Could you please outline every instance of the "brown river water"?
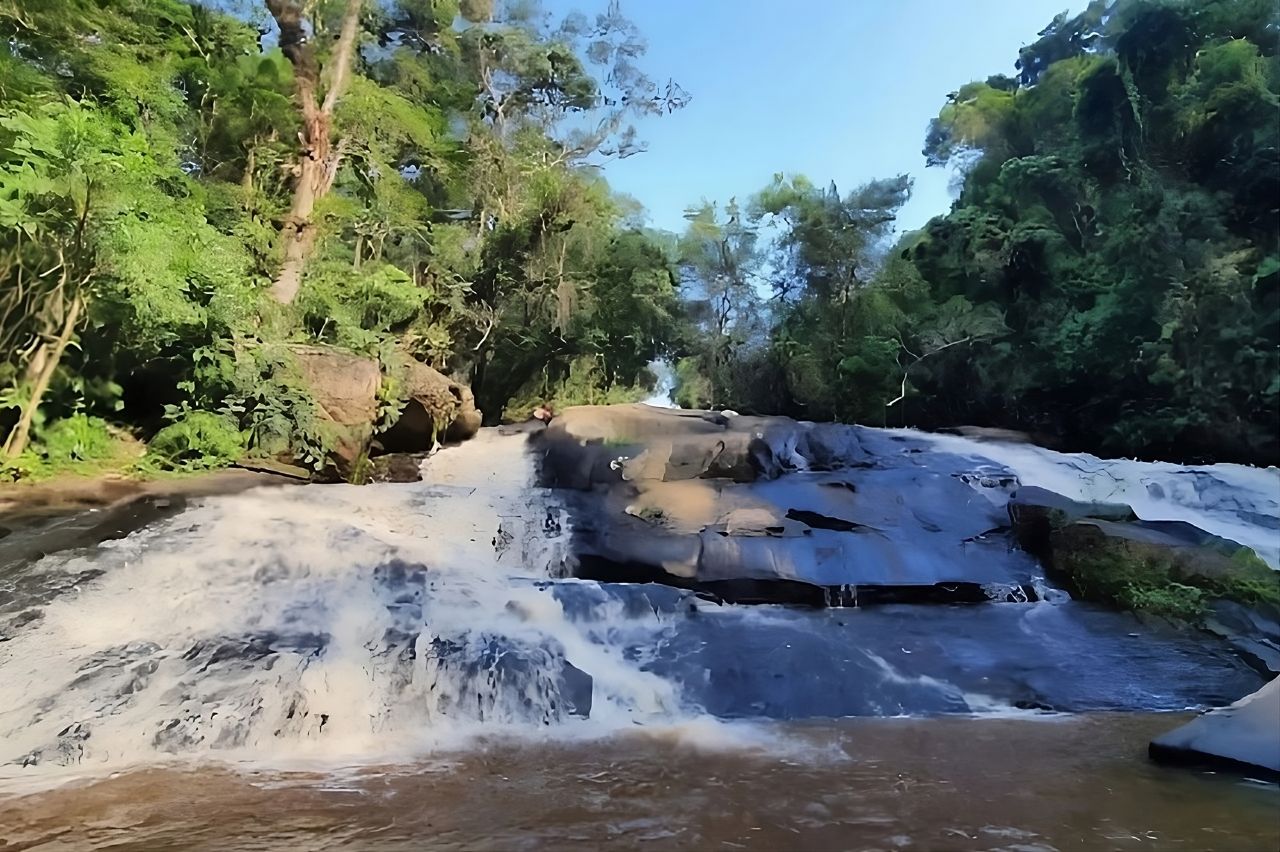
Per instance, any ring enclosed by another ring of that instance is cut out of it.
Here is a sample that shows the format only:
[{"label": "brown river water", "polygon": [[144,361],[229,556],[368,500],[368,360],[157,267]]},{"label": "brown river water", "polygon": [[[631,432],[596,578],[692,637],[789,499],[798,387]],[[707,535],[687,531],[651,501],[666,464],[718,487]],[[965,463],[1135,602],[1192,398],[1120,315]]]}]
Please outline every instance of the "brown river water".
[{"label": "brown river water", "polygon": [[528,849],[983,850],[1280,850],[1280,788],[1233,776],[1153,765],[1144,755],[1149,738],[1186,720],[1188,714],[1092,714],[1038,719],[1000,718],[870,719],[766,726],[689,726],[595,741],[545,742],[494,740],[412,765],[353,768],[342,772],[264,772],[207,765],[141,769],[102,779],[71,782],[50,791],[0,798],[0,850],[524,850]]}]

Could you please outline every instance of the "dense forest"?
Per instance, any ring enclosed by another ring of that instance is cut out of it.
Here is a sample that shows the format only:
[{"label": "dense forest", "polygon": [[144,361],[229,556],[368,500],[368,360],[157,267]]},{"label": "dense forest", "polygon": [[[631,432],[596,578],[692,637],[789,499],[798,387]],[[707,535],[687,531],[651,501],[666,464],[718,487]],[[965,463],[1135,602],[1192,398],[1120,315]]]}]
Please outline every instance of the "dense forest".
[{"label": "dense forest", "polygon": [[846,190],[783,174],[742,202],[694,204],[683,235],[646,230],[640,206],[608,188],[608,162],[644,152],[637,125],[687,105],[691,94],[644,69],[645,39],[617,6],[553,21],[533,3],[478,0],[272,0],[194,4],[173,0],[11,0],[0,5],[0,313],[0,429],[3,478],[38,477],[68,466],[115,463],[125,446],[144,470],[207,468],[252,455],[323,464],[330,439],[312,393],[291,362],[295,346],[322,344],[377,359],[382,371],[377,429],[389,429],[404,406],[399,371],[419,361],[470,385],[487,422],[524,417],[535,403],[621,402],[646,396],[654,358],[675,363],[681,404],[884,425],[988,425],[1023,429],[1065,447],[1113,455],[1276,462],[1280,392],[1280,14],[1272,0],[1119,0],[1056,19],[1011,62],[1011,72],[940,94],[939,116],[921,119],[925,161],[957,175],[959,199],[918,233],[899,234],[894,222],[912,187],[902,175]]}]

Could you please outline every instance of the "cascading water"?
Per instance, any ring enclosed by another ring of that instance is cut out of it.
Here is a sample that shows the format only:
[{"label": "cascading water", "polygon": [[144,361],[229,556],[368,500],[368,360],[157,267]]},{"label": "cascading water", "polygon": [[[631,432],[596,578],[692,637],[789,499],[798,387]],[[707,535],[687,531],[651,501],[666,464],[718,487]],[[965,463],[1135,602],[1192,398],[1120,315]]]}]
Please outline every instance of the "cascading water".
[{"label": "cascading water", "polygon": [[[174,518],[93,550],[60,554],[27,567],[51,593],[9,619],[0,648],[0,775],[51,766],[110,767],[185,753],[280,762],[322,753],[327,758],[388,759],[452,741],[483,725],[545,725],[588,714],[597,728],[672,718],[680,708],[673,686],[623,656],[625,645],[646,643],[663,632],[663,614],[608,599],[593,602],[592,622],[571,618],[546,581],[560,570],[569,523],[551,493],[536,487],[523,440],[485,433],[477,440],[432,458],[425,484],[264,489],[206,501]],[[68,576],[87,579],[54,597]],[[602,640],[599,623],[608,623],[609,643]]]},{"label": "cascading water", "polygon": [[[485,430],[476,439],[431,457],[417,484],[274,488],[209,499],[120,540],[42,558],[0,578],[0,781],[28,783],[31,778],[196,757],[267,764],[397,761],[495,732],[588,735],[728,719],[778,719],[1006,711],[1018,707],[1066,709],[1171,709],[1228,702],[1257,687],[1258,677],[1236,661],[1181,634],[1148,631],[1129,616],[1058,600],[957,607],[898,605],[823,610],[723,605],[682,589],[647,584],[597,583],[569,578],[573,520],[558,492],[540,487],[526,437]],[[993,470],[1085,499],[1130,499],[1143,517],[1179,517],[1254,547],[1273,562],[1280,473],[1222,466],[1192,470],[1067,456],[1032,448],[885,430],[856,430],[848,439],[878,461],[842,473],[852,494],[857,471],[865,473],[860,500],[897,499],[882,517],[926,525],[892,540],[924,561],[943,553],[928,524],[947,524],[956,507],[931,507],[934,483],[981,481]],[[762,485],[761,492],[784,494],[820,473],[799,472]],[[984,492],[966,512],[978,533],[998,501]],[[1004,559],[1002,545],[978,542],[973,563]],[[911,491],[892,498],[895,481]],[[792,436],[786,453],[802,453]]]},{"label": "cascading water", "polygon": [[1102,459],[1085,453],[1061,453],[1028,444],[980,441],[958,436],[918,432],[913,430],[883,430],[889,433],[923,440],[939,450],[990,462],[1014,473],[1022,484],[1039,486],[1077,501],[1127,503],[1141,520],[1183,520],[1211,533],[1250,547],[1273,568],[1280,568],[1280,469],[1227,464],[1192,466],[1118,459]]},{"label": "cascading water", "polygon": [[655,407],[668,408],[678,407],[674,401],[674,395],[676,384],[676,377],[674,369],[668,361],[660,359],[652,362],[647,366],[654,375],[656,380],[653,393],[643,401],[644,404]]}]

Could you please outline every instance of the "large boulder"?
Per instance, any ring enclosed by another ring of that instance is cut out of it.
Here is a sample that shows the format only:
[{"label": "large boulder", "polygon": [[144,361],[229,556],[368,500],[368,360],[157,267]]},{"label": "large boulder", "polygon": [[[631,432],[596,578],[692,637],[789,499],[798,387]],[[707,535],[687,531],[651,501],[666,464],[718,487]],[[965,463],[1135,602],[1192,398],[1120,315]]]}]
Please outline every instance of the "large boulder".
[{"label": "large boulder", "polygon": [[439,441],[462,441],[474,436],[481,425],[482,413],[476,408],[474,396],[469,387],[451,379],[428,365],[415,361],[411,361],[403,367],[403,394],[407,401],[397,421],[378,439],[383,451],[411,453],[429,450]]},{"label": "large boulder", "polygon": [[365,451],[372,436],[378,409],[377,395],[382,379],[379,361],[336,348],[315,346],[294,346],[291,350],[298,373],[307,387],[316,406],[318,414],[326,424],[331,435],[331,454],[340,471],[347,473]]},{"label": "large boulder", "polygon": [[1041,560],[1049,572],[1079,598],[1149,613],[1202,628],[1225,641],[1235,654],[1266,677],[1280,675],[1280,573],[1270,568],[1248,547],[1180,521],[1142,521],[1124,504],[1078,502],[1041,488],[1021,487],[1011,496],[1008,510],[1014,534],[1021,547]]},{"label": "large boulder", "polygon": [[[337,348],[320,346],[294,346],[290,348],[299,376],[308,389],[330,436],[331,459],[340,474],[346,476],[355,471],[357,460],[370,449],[379,415],[378,393],[383,380],[379,361]],[[480,426],[481,417],[470,388],[417,361],[410,361],[403,368],[401,390],[407,401],[400,417],[390,430],[378,437],[376,448],[388,453],[421,453],[430,450],[438,440],[460,441],[474,436]]]},{"label": "large boulder", "polygon": [[1208,602],[1219,597],[1251,604],[1280,600],[1280,574],[1267,566],[1247,547],[1208,533],[1188,523],[1177,521],[1114,521],[1084,517],[1051,530],[1046,553],[1040,554],[1048,569],[1081,598],[1137,609],[1144,609],[1198,623]]},{"label": "large boulder", "polygon": [[868,453],[859,427],[802,423],[779,417],[747,417],[710,412],[665,410],[642,405],[568,408],[535,438],[543,486],[564,489],[572,512],[577,576],[600,581],[658,582],[710,592],[728,600],[822,605],[871,600],[943,599],[961,601],[1027,599],[1037,566],[1027,554],[1009,548],[1000,529],[1006,524],[1003,496],[991,500],[963,476],[970,463],[946,456],[940,469],[931,469],[895,441],[878,460]]},{"label": "large boulder", "polygon": [[1280,606],[1264,603],[1246,605],[1230,600],[1220,599],[1209,604],[1202,627],[1207,631],[1227,641],[1235,653],[1266,677],[1271,678],[1280,676]]},{"label": "large boulder", "polygon": [[1271,779],[1280,779],[1280,680],[1273,680],[1256,692],[1227,707],[1211,711],[1183,726],[1152,741],[1149,747],[1149,757],[1162,762],[1211,766],[1236,770]]}]

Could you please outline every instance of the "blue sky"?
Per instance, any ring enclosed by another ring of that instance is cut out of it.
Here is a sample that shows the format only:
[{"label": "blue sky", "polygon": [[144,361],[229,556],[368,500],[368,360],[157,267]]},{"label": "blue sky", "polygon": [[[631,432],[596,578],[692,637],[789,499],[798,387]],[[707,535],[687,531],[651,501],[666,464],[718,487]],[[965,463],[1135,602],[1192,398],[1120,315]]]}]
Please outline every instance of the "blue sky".
[{"label": "blue sky", "polygon": [[[778,0],[622,0],[622,11],[639,25],[650,45],[643,67],[657,80],[676,79],[694,98],[685,110],[639,125],[649,152],[609,165],[605,173],[613,187],[643,202],[655,227],[683,230],[683,210],[701,200],[746,199],[779,172],[806,174],[820,185],[834,179],[842,192],[872,178],[907,173],[915,178],[915,191],[900,220],[902,230],[914,229],[949,207],[948,173],[938,168],[926,169],[921,152],[927,125],[950,93],[966,82],[996,73],[1012,74],[1018,49],[1069,5],[1069,0],[810,0],[794,4]],[[546,0],[545,9],[560,12],[576,8],[594,16],[607,0]]]}]

